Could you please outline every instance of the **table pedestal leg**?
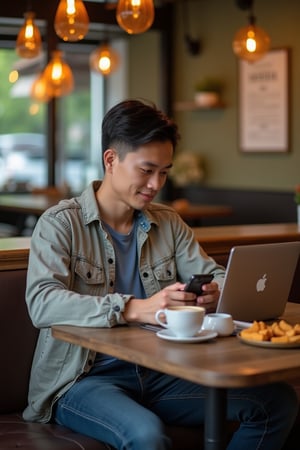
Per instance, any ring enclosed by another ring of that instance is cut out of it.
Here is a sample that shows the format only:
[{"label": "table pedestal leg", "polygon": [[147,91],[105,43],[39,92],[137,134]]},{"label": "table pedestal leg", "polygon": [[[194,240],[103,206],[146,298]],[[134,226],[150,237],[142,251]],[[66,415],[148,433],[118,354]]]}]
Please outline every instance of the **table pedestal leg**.
[{"label": "table pedestal leg", "polygon": [[204,435],[204,450],[225,450],[226,446],[226,410],[227,404],[226,389],[209,387],[207,389],[207,397],[205,405],[205,412]]}]

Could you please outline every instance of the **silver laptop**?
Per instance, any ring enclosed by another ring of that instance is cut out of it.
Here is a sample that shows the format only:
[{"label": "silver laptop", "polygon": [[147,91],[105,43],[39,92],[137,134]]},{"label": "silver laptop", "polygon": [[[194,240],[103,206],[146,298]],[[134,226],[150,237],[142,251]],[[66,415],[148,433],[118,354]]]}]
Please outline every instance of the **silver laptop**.
[{"label": "silver laptop", "polygon": [[232,248],[230,253],[224,282],[217,308],[217,312],[225,312],[231,314],[234,320],[239,321],[251,322],[254,320],[265,320],[274,319],[280,316],[284,311],[288,298],[300,252],[300,242],[287,242],[283,243],[249,245],[237,246]]}]

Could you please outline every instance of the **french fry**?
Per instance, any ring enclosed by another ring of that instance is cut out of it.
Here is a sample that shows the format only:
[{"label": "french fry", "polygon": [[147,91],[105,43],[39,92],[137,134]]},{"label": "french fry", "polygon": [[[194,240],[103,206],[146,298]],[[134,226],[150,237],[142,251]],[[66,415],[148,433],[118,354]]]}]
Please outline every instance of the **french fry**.
[{"label": "french fry", "polygon": [[286,336],[291,337],[296,335],[295,329],[293,328],[290,329],[286,331]]},{"label": "french fry", "polygon": [[271,338],[271,342],[276,343],[288,343],[289,341],[289,340],[288,336],[284,335],[282,336],[276,336]]},{"label": "french fry", "polygon": [[286,335],[285,334],[285,332],[280,328],[278,324],[275,324],[273,328],[272,326],[273,330],[274,336],[278,337]]},{"label": "french fry", "polygon": [[246,330],[250,332],[250,333],[254,332],[258,332],[260,330],[259,323],[256,321],[252,322],[254,323]]},{"label": "french fry", "polygon": [[300,342],[300,335],[297,335],[289,337],[289,342],[291,342],[295,343]]},{"label": "french fry", "polygon": [[264,330],[267,329],[267,325],[262,321],[260,321],[258,322],[259,328],[260,330]]},{"label": "french fry", "polygon": [[263,341],[264,339],[264,337],[262,333],[256,332],[246,333],[246,330],[242,330],[240,335],[246,339],[250,340]]},{"label": "french fry", "polygon": [[285,320],[280,320],[279,324],[278,324],[281,330],[286,331],[291,330],[293,328],[292,325],[288,324]]},{"label": "french fry", "polygon": [[294,327],[295,333],[296,335],[300,335],[300,324],[296,324]]}]

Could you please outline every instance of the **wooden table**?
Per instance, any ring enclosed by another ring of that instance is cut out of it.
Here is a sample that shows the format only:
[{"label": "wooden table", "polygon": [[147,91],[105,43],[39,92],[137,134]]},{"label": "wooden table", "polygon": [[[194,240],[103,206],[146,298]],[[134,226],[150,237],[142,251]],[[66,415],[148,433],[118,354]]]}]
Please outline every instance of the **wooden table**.
[{"label": "wooden table", "polygon": [[[205,421],[205,450],[217,450],[224,449],[224,429],[226,420],[226,388],[240,388],[253,386],[291,379],[300,376],[300,349],[271,349],[249,346],[242,343],[235,337],[219,338],[202,344],[182,344],[161,340],[152,332],[136,327],[121,326],[109,329],[68,326],[52,326],[52,333],[55,338],[97,351],[105,353],[121,359],[204,385],[208,387],[208,395],[206,406],[205,417],[209,417],[209,421]],[[288,303],[284,317],[291,323],[300,322],[300,304]]]},{"label": "wooden table", "polygon": [[[58,203],[61,199],[66,198],[61,195],[28,193],[29,194],[0,194],[0,213],[5,213],[14,214],[18,216],[17,225],[19,234],[21,234],[24,228],[25,221],[27,216],[32,215],[38,217],[48,208]],[[225,205],[199,205],[189,204],[182,208],[176,209],[179,214],[185,221],[191,225],[199,225],[202,218],[211,217],[226,216],[232,214],[232,208]]]},{"label": "wooden table", "polygon": [[28,215],[30,214],[39,216],[47,209],[52,206],[58,203],[62,198],[62,196],[49,195],[45,194],[32,194],[0,194],[0,211],[13,212],[23,213]]},{"label": "wooden table", "polygon": [[16,215],[16,224],[19,234],[21,235],[25,227],[26,218],[29,216],[34,216],[38,218],[45,210],[58,203],[63,197],[59,195],[47,194],[36,194],[31,193],[27,194],[0,194],[0,213],[7,213],[10,215]]},{"label": "wooden table", "polygon": [[192,220],[199,219],[207,217],[218,217],[231,215],[233,211],[230,206],[222,205],[195,204],[190,204],[183,208],[175,208],[179,215],[186,220]]},{"label": "wooden table", "polygon": [[174,204],[170,204],[177,212],[182,218],[185,221],[191,226],[197,226],[201,225],[201,221],[203,218],[222,217],[232,215],[233,211],[232,207],[225,205],[201,204],[194,204],[188,203],[183,206],[176,206],[175,201]]},{"label": "wooden table", "polygon": [[[15,212],[37,215],[41,215],[45,210],[59,202],[63,197],[59,195],[37,194],[0,194],[0,211]],[[182,208],[176,209],[179,215],[185,220],[195,220],[207,217],[211,217],[224,216],[232,214],[232,207],[224,205],[190,204]]]}]

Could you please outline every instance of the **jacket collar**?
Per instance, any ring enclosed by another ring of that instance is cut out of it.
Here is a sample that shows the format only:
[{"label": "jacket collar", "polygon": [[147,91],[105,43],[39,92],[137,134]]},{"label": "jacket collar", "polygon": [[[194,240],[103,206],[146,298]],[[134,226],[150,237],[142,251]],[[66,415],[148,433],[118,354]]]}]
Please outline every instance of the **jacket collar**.
[{"label": "jacket collar", "polygon": [[[81,207],[84,221],[85,225],[95,221],[101,222],[101,218],[96,197],[96,192],[99,188],[102,182],[100,179],[95,181],[91,182],[88,186],[77,199],[78,202]],[[142,227],[145,232],[149,231],[152,223],[158,225],[158,221],[152,211],[153,209],[151,203],[148,207],[143,210],[137,212],[138,225]]]}]

